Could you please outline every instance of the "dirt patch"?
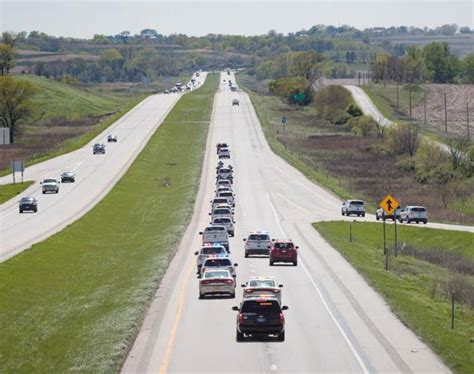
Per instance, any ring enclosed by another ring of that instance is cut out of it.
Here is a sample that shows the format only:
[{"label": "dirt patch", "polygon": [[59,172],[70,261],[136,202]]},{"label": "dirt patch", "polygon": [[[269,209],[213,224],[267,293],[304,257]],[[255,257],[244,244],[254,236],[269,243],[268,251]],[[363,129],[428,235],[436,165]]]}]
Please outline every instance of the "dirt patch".
[{"label": "dirt patch", "polygon": [[[470,131],[471,138],[474,137],[474,85],[429,84],[422,86],[426,93],[426,125],[424,125],[427,129],[431,129],[441,133],[445,132],[445,113],[444,96],[446,93],[447,122],[448,134],[463,137],[467,136],[467,103],[469,107]],[[422,100],[413,110],[413,116],[419,123],[424,124],[424,104]]]}]

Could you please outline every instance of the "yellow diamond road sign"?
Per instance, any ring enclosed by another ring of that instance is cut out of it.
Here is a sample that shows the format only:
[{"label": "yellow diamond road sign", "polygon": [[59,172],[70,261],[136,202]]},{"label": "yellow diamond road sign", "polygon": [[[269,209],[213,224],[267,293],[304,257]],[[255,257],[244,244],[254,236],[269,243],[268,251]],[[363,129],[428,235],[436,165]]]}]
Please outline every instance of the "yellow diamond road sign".
[{"label": "yellow diamond road sign", "polygon": [[391,215],[393,214],[395,210],[399,207],[399,203],[393,196],[389,195],[388,195],[380,202],[379,206],[384,210],[386,214]]}]

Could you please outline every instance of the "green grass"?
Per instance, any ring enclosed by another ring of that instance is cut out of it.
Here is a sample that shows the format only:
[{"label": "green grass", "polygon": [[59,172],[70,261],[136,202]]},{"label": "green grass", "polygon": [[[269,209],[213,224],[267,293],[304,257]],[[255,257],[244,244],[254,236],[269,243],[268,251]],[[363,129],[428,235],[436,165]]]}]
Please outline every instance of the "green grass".
[{"label": "green grass", "polygon": [[[407,256],[389,257],[389,271],[384,271],[384,262],[382,238],[382,225],[375,223],[353,223],[352,229],[354,239],[352,243],[348,242],[349,230],[349,222],[321,222],[313,225],[324,238],[346,258],[388,302],[398,317],[429,345],[456,373],[471,373],[474,366],[473,347],[469,340],[474,337],[474,311],[467,305],[456,307],[455,331],[451,331],[451,305],[444,292],[439,290],[433,294],[433,284],[438,281],[449,281],[453,275],[447,269]],[[425,249],[439,249],[456,252],[467,260],[474,261],[474,233],[408,227],[399,225],[399,242]],[[388,225],[387,230],[390,248],[393,241],[393,225]],[[474,281],[473,276],[466,276],[473,285]]]},{"label": "green grass", "polygon": [[21,193],[34,183],[34,181],[25,181],[22,183],[0,185],[0,204],[1,204],[9,200],[15,196],[20,194]]},{"label": "green grass", "polygon": [[39,118],[42,112],[44,112],[43,119],[62,118],[73,120],[91,116],[98,116],[119,110],[125,100],[109,96],[96,94],[56,80],[29,75],[25,75],[15,78],[32,83],[38,90],[32,99],[32,103],[35,109],[35,114],[30,118],[30,122],[33,122]]},{"label": "green grass", "polygon": [[[191,216],[201,170],[214,94],[218,85],[218,76],[209,75],[203,87],[181,99],[125,175],[108,195],[92,210],[82,218],[47,240],[34,246],[0,265],[0,361],[4,373],[29,373],[33,372],[60,373],[70,371],[93,372],[117,372],[139,328],[140,322],[163,275]],[[184,109],[192,109],[195,122],[184,122]]]},{"label": "green grass", "polygon": [[[255,109],[258,118],[262,126],[263,131],[272,151],[281,157],[291,165],[304,174],[307,178],[334,193],[344,199],[352,197],[348,192],[339,186],[339,181],[335,178],[321,171],[315,169],[306,163],[300,158],[298,154],[294,153],[288,148],[279,140],[272,127],[274,123],[278,123],[281,117],[281,112],[271,110],[271,101],[279,100],[279,98],[259,95],[250,90],[244,88],[248,94]],[[292,121],[291,114],[287,114],[288,122],[288,126],[298,126],[298,124]]]}]

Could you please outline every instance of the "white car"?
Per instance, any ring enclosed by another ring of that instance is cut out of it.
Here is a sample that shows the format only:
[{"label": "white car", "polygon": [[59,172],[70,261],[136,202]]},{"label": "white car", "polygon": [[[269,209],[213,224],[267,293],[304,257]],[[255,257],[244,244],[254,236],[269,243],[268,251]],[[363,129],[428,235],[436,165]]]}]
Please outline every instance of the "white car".
[{"label": "white car", "polygon": [[208,295],[224,294],[228,295],[232,298],[235,298],[235,281],[234,279],[228,270],[219,269],[217,270],[209,270],[204,272],[199,282],[199,299],[201,299]]},{"label": "white car", "polygon": [[252,255],[269,255],[271,245],[272,245],[271,239],[267,231],[257,231],[250,233],[247,239],[244,238],[243,240],[245,243],[245,256],[246,258]]},{"label": "white car", "polygon": [[232,184],[233,180],[233,170],[227,167],[221,167],[217,172],[217,178],[216,183],[221,180],[229,180]]},{"label": "white car", "polygon": [[40,183],[42,186],[42,193],[44,194],[52,192],[53,193],[58,193],[59,191],[59,181],[55,179],[49,178],[50,179],[45,179]]},{"label": "white car", "polygon": [[214,225],[220,225],[226,227],[229,236],[234,237],[235,231],[234,227],[234,223],[235,223],[231,217],[227,216],[218,216],[213,218],[211,224]]},{"label": "white car", "polygon": [[224,197],[228,199],[230,205],[234,207],[235,207],[235,193],[234,195],[232,191],[223,191],[216,194],[216,197]]},{"label": "white car", "polygon": [[216,183],[216,188],[223,187],[225,187],[229,189],[230,190],[232,190],[232,184],[230,180],[226,179],[219,179]]},{"label": "white car", "polygon": [[282,294],[281,289],[283,285],[277,283],[274,277],[260,276],[256,277],[250,277],[249,281],[241,285],[244,289],[243,290],[243,298],[251,297],[255,297],[276,296],[281,304],[281,298]]},{"label": "white car", "polygon": [[198,233],[202,236],[202,244],[204,245],[207,243],[214,243],[218,242],[225,247],[227,252],[229,252],[229,236],[227,230],[225,226],[217,225],[211,225],[206,227],[204,231]]},{"label": "white car", "polygon": [[203,263],[208,257],[218,255],[226,255],[227,253],[226,249],[225,248],[221,243],[217,242],[215,243],[207,243],[201,246],[200,250],[194,253],[197,257],[197,271],[199,274]]},{"label": "white car", "polygon": [[230,150],[227,148],[221,148],[218,153],[218,158],[221,159],[229,159],[231,158],[230,154]]},{"label": "white car", "polygon": [[425,224],[429,223],[428,222],[428,215],[427,210],[425,207],[421,206],[406,206],[400,211],[400,215],[399,222],[404,222],[409,223],[414,222],[418,223],[421,222]]},{"label": "white car", "polygon": [[202,264],[200,276],[207,271],[212,270],[228,270],[233,278],[236,278],[236,273],[235,268],[239,265],[236,263],[232,264],[231,259],[227,256],[211,256],[206,259]]},{"label": "white car", "polygon": [[219,205],[229,205],[230,207],[229,201],[227,198],[223,197],[215,197],[214,199],[210,201],[211,203],[211,210],[212,210]]},{"label": "white car", "polygon": [[364,217],[365,215],[365,206],[363,201],[361,200],[346,200],[342,205],[342,207],[341,212],[343,216],[346,215],[346,216],[355,215]]},{"label": "white car", "polygon": [[231,209],[227,207],[222,207],[218,206],[210,213],[208,214],[211,215],[211,220],[213,220],[218,217],[228,217],[232,219],[233,217],[233,213]]}]

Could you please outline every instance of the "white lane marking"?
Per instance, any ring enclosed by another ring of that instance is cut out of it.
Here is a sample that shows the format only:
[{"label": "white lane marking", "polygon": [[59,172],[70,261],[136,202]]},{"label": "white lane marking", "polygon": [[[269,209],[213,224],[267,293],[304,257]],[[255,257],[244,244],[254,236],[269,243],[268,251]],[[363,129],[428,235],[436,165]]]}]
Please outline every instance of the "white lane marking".
[{"label": "white lane marking", "polygon": [[[311,283],[319,296],[329,315],[343,337],[362,370],[365,374],[369,374],[369,371],[349,338],[341,326],[332,312],[325,298],[311,275],[308,269],[302,260],[299,260],[303,268]],[[283,235],[287,238],[287,235],[281,224],[277,211],[270,199],[269,193],[267,193],[267,199],[269,203],[280,230]]]},{"label": "white lane marking", "polygon": [[82,163],[84,161],[81,161],[79,162],[70,170],[71,172],[76,170]]}]

